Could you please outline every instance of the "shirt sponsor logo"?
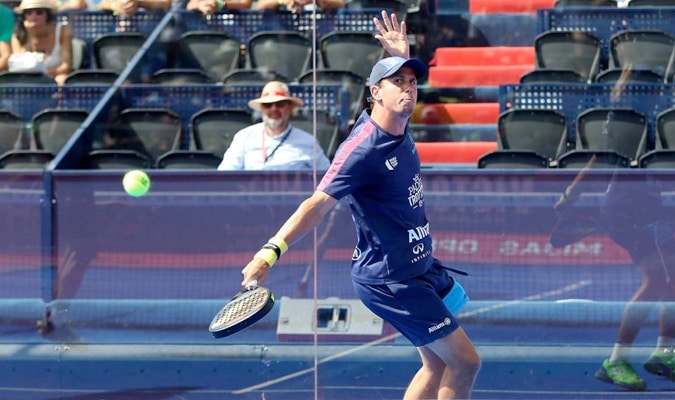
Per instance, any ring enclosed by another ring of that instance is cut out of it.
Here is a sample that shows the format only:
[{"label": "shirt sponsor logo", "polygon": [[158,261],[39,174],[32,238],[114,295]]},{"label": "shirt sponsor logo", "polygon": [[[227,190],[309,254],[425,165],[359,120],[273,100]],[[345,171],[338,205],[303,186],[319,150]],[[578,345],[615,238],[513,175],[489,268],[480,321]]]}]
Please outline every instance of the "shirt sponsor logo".
[{"label": "shirt sponsor logo", "polygon": [[452,321],[451,318],[447,317],[445,320],[433,326],[429,327],[428,332],[428,333],[432,333],[446,326],[447,326],[451,325]]},{"label": "shirt sponsor logo", "polygon": [[409,188],[409,198],[408,196],[409,205],[414,209],[422,206],[424,202],[424,194],[422,180],[420,174],[416,174],[413,179],[413,184]]},{"label": "shirt sponsor logo", "polygon": [[352,256],[352,260],[358,260],[361,256],[362,253],[360,249],[358,248],[359,247],[355,248]]},{"label": "shirt sponsor logo", "polygon": [[385,165],[389,170],[393,170],[398,164],[398,162],[396,156],[385,161]]},{"label": "shirt sponsor logo", "polygon": [[427,249],[423,243],[416,243],[429,236],[430,232],[429,222],[423,226],[419,226],[408,230],[409,242],[410,243],[415,245],[412,248],[412,252],[414,256],[410,260],[411,263],[415,263],[428,257],[431,253],[431,249]]},{"label": "shirt sponsor logo", "polygon": [[426,237],[429,236],[430,230],[429,222],[423,226],[419,226],[408,230],[409,239],[409,243],[417,242],[417,241],[421,240]]}]

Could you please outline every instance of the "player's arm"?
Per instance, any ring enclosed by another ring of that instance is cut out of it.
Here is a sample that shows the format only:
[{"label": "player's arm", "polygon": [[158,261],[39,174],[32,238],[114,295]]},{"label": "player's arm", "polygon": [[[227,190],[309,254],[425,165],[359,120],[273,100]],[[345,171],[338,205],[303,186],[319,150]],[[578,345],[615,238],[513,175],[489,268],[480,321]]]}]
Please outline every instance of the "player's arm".
[{"label": "player's arm", "polygon": [[[321,191],[316,190],[313,195],[301,203],[297,210],[293,213],[274,236],[254,257],[244,268],[242,272],[243,277],[242,286],[246,287],[252,280],[256,279],[260,285],[265,281],[269,270],[279,256],[285,252],[289,246],[304,236],[323,220],[325,216],[337,203],[336,199]],[[278,249],[274,249],[275,245]]]},{"label": "player's arm", "polygon": [[554,206],[554,209],[559,210],[568,206],[575,202],[579,198],[581,194],[581,190],[580,186],[584,180],[588,172],[593,166],[596,160],[596,156],[594,154],[586,164],[577,174],[571,183],[567,186],[565,190],[559,199]]}]

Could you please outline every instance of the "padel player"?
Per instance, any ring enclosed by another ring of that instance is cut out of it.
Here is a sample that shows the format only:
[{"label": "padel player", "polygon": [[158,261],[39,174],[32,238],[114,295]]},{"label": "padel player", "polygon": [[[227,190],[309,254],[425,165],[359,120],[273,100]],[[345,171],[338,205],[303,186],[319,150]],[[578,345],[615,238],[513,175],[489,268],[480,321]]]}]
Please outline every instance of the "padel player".
[{"label": "padel player", "polygon": [[408,125],[417,100],[417,83],[426,73],[426,66],[420,61],[409,57],[405,22],[398,23],[394,14],[390,17],[383,11],[383,22],[373,21],[381,34],[376,36],[391,57],[380,60],[372,69],[369,80],[371,108],[361,114],[348,138],[341,146],[315,192],[300,205],[275,235],[242,270],[244,287],[254,278],[263,283],[271,266],[291,245],[316,226],[341,198],[347,197],[356,228],[358,240],[352,259],[351,274],[355,291],[366,306],[377,315],[390,323],[418,349],[423,365],[412,379],[405,393],[404,399],[443,399],[468,398],[480,367],[480,358],[472,343],[455,317],[443,303],[443,297],[451,290],[454,280],[440,262],[432,257],[432,242],[429,223],[425,213],[425,200],[420,171],[420,162]]}]

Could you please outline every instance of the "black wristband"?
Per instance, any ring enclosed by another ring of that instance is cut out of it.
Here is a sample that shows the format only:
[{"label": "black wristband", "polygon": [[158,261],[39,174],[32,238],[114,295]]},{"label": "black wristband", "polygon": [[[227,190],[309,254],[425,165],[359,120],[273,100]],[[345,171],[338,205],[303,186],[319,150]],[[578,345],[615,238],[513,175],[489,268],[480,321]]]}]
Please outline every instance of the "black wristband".
[{"label": "black wristband", "polygon": [[277,260],[280,258],[281,254],[281,248],[275,244],[271,243],[267,243],[261,247],[263,248],[261,249],[269,249],[273,250],[276,254],[277,256]]}]

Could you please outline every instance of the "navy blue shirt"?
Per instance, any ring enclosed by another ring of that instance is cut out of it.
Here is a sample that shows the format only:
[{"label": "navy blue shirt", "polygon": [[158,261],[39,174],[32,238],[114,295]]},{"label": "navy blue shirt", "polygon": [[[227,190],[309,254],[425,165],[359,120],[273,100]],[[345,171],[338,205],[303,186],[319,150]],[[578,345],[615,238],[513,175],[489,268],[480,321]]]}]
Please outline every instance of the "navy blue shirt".
[{"label": "navy blue shirt", "polygon": [[317,188],[338,200],[347,196],[357,233],[357,243],[352,260],[351,272],[353,280],[366,284],[385,284],[409,279],[425,273],[431,264],[432,240],[429,231],[429,223],[425,215],[424,194],[420,171],[420,161],[409,128],[403,136],[390,135],[378,126],[370,117],[368,111],[364,111],[357,121],[351,133],[338,150],[331,165]]}]

